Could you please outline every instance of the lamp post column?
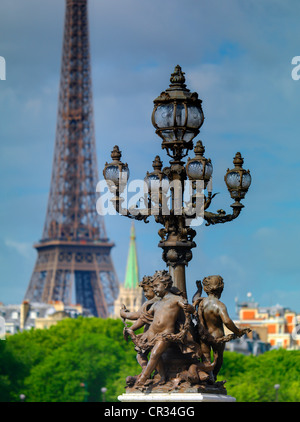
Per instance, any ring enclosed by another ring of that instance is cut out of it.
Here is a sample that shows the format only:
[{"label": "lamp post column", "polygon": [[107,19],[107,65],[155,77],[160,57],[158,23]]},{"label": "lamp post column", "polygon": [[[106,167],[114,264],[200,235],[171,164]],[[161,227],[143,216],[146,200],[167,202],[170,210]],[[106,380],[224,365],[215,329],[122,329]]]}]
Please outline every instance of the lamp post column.
[{"label": "lamp post column", "polygon": [[178,240],[178,236],[173,236],[171,235],[168,240],[160,242],[158,246],[164,250],[162,255],[163,259],[170,268],[170,273],[173,279],[174,286],[176,287],[186,295],[186,285],[185,268],[188,264],[188,263],[192,258],[192,254],[191,249],[196,246],[195,242],[191,241],[186,241]]}]

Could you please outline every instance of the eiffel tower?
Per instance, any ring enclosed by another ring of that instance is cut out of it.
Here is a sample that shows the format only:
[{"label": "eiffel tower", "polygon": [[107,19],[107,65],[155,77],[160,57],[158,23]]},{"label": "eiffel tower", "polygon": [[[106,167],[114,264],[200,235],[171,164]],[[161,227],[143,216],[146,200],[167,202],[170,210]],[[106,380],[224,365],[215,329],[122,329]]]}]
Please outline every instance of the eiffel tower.
[{"label": "eiffel tower", "polygon": [[110,254],[113,244],[107,237],[103,218],[96,213],[96,187],[98,180],[95,143],[90,64],[88,18],[88,0],[66,0],[66,7],[58,111],[54,157],[50,192],[42,239],[34,246],[37,250],[38,256],[24,300],[39,302],[61,301],[66,305],[72,303],[72,294],[75,287],[76,303],[80,304],[94,315],[105,318],[112,313],[114,301],[118,295],[119,285]]}]

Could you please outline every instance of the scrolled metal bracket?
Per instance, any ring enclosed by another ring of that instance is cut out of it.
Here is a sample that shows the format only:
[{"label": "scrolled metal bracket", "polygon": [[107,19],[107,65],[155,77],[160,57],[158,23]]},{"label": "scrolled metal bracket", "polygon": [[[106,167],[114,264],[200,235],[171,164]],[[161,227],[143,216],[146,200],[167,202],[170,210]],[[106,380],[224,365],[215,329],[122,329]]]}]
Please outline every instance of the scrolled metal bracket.
[{"label": "scrolled metal bracket", "polygon": [[114,207],[118,214],[122,215],[128,218],[133,219],[140,221],[144,221],[145,223],[149,223],[148,219],[150,216],[149,208],[146,214],[144,213],[139,212],[135,214],[135,212],[130,212],[136,209],[131,207],[131,211],[126,208],[122,208],[122,203],[124,199],[117,195],[115,197],[111,199],[111,201]]},{"label": "scrolled metal bracket", "polygon": [[217,210],[217,213],[213,213],[206,211],[204,211],[204,218],[206,221],[206,226],[213,225],[220,223],[225,223],[231,221],[235,219],[239,216],[241,211],[244,206],[238,202],[236,202],[230,206],[234,209],[233,210],[232,214],[226,214],[226,212],[222,209]]}]

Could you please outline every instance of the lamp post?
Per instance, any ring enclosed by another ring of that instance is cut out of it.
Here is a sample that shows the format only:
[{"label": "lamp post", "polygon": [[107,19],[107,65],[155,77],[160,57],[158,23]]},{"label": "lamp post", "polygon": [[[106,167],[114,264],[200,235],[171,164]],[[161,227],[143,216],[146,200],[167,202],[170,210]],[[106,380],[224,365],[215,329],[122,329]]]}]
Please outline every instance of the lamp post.
[{"label": "lamp post", "polygon": [[280,387],[280,384],[276,384],[274,385],[275,393],[275,402],[278,402],[278,391]]},{"label": "lamp post", "polygon": [[102,402],[103,402],[107,401],[105,399],[105,395],[107,391],[107,388],[106,387],[102,387],[101,389],[102,397]]},{"label": "lamp post", "polygon": [[84,389],[84,402],[87,402],[88,394],[87,383],[85,382],[81,382],[80,385],[80,387]]},{"label": "lamp post", "polygon": [[[163,249],[163,259],[169,267],[173,279],[174,285],[186,295],[185,267],[192,258],[192,249],[197,246],[193,239],[197,233],[192,227],[192,221],[198,217],[202,217],[206,222],[206,226],[228,222],[238,217],[243,207],[241,201],[245,196],[251,183],[250,172],[243,169],[243,159],[239,151],[233,159],[234,169],[228,169],[225,175],[225,182],[233,201],[231,215],[222,210],[218,210],[216,214],[207,211],[215,195],[212,194],[212,178],[213,168],[211,160],[204,157],[205,147],[199,139],[194,147],[193,140],[199,133],[204,120],[202,105],[197,93],[192,93],[186,87],[184,74],[178,64],[170,78],[170,86],[154,100],[154,107],[152,115],[152,122],[157,134],[162,140],[161,147],[170,158],[169,165],[163,168],[163,164],[158,154],[153,160],[153,172],[147,172],[145,179],[145,192],[144,199],[146,209],[126,208],[122,206],[124,200],[121,195],[125,188],[129,178],[129,166],[121,161],[122,154],[117,144],[111,153],[112,163],[106,163],[103,172],[104,177],[111,192],[114,196],[111,200],[117,212],[127,217],[148,222],[148,218],[153,215],[155,221],[163,226],[159,231],[160,241],[158,246]],[[184,159],[193,148],[195,156],[184,163]],[[190,190],[191,197],[187,205],[185,201],[187,186]]]}]

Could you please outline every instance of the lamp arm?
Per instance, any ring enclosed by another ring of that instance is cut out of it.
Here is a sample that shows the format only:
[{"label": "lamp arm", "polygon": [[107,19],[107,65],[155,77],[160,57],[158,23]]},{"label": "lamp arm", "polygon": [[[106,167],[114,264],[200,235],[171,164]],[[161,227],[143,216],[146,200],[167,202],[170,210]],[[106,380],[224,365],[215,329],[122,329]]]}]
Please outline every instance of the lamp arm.
[{"label": "lamp arm", "polygon": [[217,214],[205,211],[204,212],[204,219],[207,221],[206,226],[213,225],[220,223],[225,223],[232,220],[236,219],[239,215],[241,211],[244,206],[238,202],[236,202],[230,206],[234,209],[233,210],[232,214],[226,214],[226,213],[223,209],[217,210]]},{"label": "lamp arm", "polygon": [[204,196],[204,210],[208,209],[211,204],[213,198],[218,194],[219,194],[219,192],[215,193],[214,192],[213,196],[211,192],[209,192],[207,197]]},{"label": "lamp arm", "polygon": [[122,215],[131,219],[134,219],[139,221],[143,220],[146,223],[150,223],[147,220],[151,214],[151,209],[145,209],[145,212],[141,212],[133,213],[129,210],[126,208],[122,208],[122,203],[124,199],[120,197],[118,193],[115,197],[111,199],[111,201],[114,207],[118,214]]}]

